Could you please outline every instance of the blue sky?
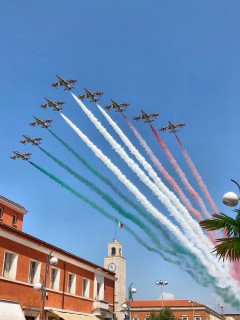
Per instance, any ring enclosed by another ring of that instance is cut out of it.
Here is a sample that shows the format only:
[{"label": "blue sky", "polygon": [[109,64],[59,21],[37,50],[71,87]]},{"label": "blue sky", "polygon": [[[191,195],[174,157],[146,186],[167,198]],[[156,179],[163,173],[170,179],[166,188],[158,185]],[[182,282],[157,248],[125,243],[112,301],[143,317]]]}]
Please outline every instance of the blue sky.
[{"label": "blue sky", "polygon": [[[39,108],[45,98],[65,101],[63,113],[73,121],[144,193],[165,215],[169,216],[166,210],[142,184],[120,159],[87,118],[69,94],[60,88],[54,89],[49,85],[56,80],[55,74],[78,80],[74,91],[76,95],[82,94],[83,87],[104,92],[100,105],[109,104],[110,97],[120,102],[130,102],[126,115],[130,119],[139,114],[142,108],[149,113],[156,112],[161,114],[153,124],[156,129],[166,125],[167,121],[187,123],[178,135],[202,177],[220,211],[234,216],[232,210],[221,203],[222,195],[227,191],[238,191],[229,179],[239,180],[239,161],[238,148],[240,88],[240,54],[239,17],[240,5],[238,1],[145,1],[141,0],[103,1],[19,1],[1,2],[0,23],[0,64],[1,110],[0,125],[2,138],[0,144],[1,153],[0,190],[1,195],[24,206],[28,211],[24,223],[24,231],[100,265],[107,254],[107,243],[114,238],[114,224],[88,205],[48,178],[26,162],[10,160],[12,150],[32,153],[32,161],[58,177],[85,196],[101,206],[127,224],[149,244],[153,245],[139,228],[124,219],[92,191],[71,176],[42,153],[38,148],[18,144],[23,134],[43,138],[42,147],[105,191],[125,208],[131,210],[98,179],[90,173],[53,138],[47,130],[27,125],[37,116],[54,120],[51,129],[91,164],[110,179],[118,189],[134,200],[126,189],[92,153],[66,124],[56,112]],[[161,289],[154,284],[157,279],[169,280],[169,285],[164,289],[178,299],[194,299],[216,310],[218,297],[210,286],[206,288],[196,283],[185,270],[167,262],[157,255],[146,250],[123,229],[118,231],[117,236],[123,245],[123,254],[127,260],[127,280],[138,288],[136,299],[159,299]],[[135,125],[166,169],[181,184],[147,125],[139,122]],[[174,137],[167,133],[160,134],[190,181],[201,194],[186,164]],[[136,147],[147,157],[122,117],[113,111],[109,113]],[[86,101],[86,105],[118,141],[117,137],[94,104]],[[224,311],[231,312],[237,311],[224,302]],[[164,237],[156,230],[152,230],[164,244]]]}]

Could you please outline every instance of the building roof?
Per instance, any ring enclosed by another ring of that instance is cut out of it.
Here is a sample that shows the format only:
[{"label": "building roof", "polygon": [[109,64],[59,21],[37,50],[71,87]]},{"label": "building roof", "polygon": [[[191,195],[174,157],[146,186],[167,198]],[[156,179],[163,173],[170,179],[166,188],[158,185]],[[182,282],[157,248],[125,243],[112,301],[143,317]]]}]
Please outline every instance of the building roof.
[{"label": "building roof", "polygon": [[[132,301],[130,302],[131,308],[151,308],[162,307],[162,300],[142,300],[140,301]],[[164,307],[192,307],[192,303],[187,300],[164,300]],[[204,307],[204,305],[196,302],[194,302],[194,307]]]},{"label": "building roof", "polygon": [[9,207],[14,207],[15,210],[19,211],[20,208],[20,212],[24,214],[28,212],[27,211],[23,206],[12,201],[0,195],[0,202],[3,202],[1,203],[11,206]]}]

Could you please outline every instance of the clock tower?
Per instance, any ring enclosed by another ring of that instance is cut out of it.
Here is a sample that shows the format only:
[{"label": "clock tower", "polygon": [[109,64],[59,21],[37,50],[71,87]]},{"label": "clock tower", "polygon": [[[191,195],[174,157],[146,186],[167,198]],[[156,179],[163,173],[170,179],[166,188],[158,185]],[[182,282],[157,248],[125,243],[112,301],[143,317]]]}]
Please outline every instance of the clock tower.
[{"label": "clock tower", "polygon": [[105,268],[113,272],[115,272],[116,277],[115,286],[115,297],[114,302],[115,300],[114,307],[115,313],[118,320],[123,320],[124,318],[124,312],[120,311],[122,310],[122,305],[126,300],[126,261],[124,257],[122,255],[122,243],[118,242],[116,238],[114,238],[113,242],[108,243],[108,256],[104,258],[104,268]]}]

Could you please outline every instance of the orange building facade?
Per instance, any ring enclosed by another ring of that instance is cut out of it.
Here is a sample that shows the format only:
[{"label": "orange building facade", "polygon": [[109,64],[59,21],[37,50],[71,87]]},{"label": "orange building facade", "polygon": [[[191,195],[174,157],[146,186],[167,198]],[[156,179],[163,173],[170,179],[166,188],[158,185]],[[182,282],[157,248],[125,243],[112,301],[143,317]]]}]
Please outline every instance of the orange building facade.
[{"label": "orange building facade", "polygon": [[150,300],[148,301],[130,301],[130,307],[131,315],[130,319],[135,320],[149,320],[151,312],[158,313],[161,311],[162,307],[169,307],[172,311],[177,320],[223,320],[226,318],[218,313],[202,304],[198,303],[194,301],[182,300],[163,300],[165,301],[157,300]]},{"label": "orange building facade", "polygon": [[[0,196],[0,320],[4,319],[4,313],[9,317],[8,313],[13,312],[13,319],[37,320],[42,319],[42,311],[45,320],[68,320],[72,319],[77,320],[85,320],[112,319],[114,311],[114,289],[115,277],[114,273],[72,254],[23,232],[22,231],[22,225],[24,216],[27,212],[23,207],[5,198]],[[54,256],[59,260],[53,267],[50,263],[50,258]],[[37,282],[39,290],[35,290]],[[46,278],[45,288],[43,285]]]}]

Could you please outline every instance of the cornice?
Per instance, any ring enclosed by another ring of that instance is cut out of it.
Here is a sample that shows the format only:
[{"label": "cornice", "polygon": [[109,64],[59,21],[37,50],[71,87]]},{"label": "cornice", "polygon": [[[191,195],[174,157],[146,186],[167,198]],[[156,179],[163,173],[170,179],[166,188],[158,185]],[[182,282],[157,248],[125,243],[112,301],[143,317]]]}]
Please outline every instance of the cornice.
[{"label": "cornice", "polygon": [[[81,262],[76,259],[67,256],[60,252],[62,250],[55,247],[53,248],[54,256],[55,256],[60,260],[66,262],[83,269],[91,272],[95,274],[100,275],[108,279],[115,281],[115,276],[109,274],[107,270],[105,271],[99,266],[94,267],[94,266],[87,265],[87,263]],[[9,240],[20,244],[27,247],[35,250],[39,252],[43,253],[47,255],[51,252],[51,247],[50,243],[48,249],[40,240],[36,243],[28,239],[24,238],[24,234],[18,235],[0,229],[0,236],[1,236]]]},{"label": "cornice", "polygon": [[2,197],[4,196],[0,196],[0,203],[22,214],[26,214],[27,212],[27,210],[25,208],[18,204],[13,202],[14,201],[7,200],[9,199]]}]

